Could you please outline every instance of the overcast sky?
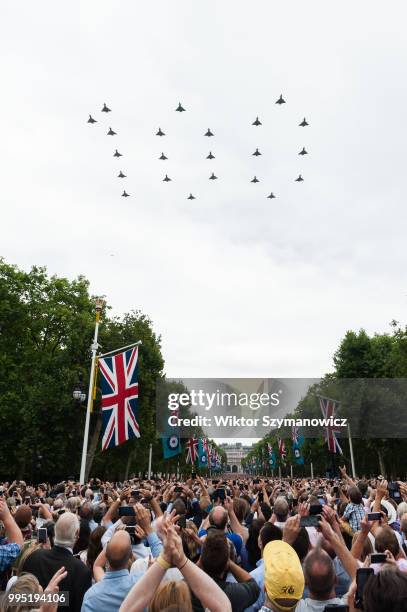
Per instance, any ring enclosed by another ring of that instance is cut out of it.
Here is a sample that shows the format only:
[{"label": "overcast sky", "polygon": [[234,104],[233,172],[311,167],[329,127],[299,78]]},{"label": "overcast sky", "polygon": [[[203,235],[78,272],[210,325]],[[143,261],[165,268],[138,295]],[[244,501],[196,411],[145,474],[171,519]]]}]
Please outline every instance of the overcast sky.
[{"label": "overcast sky", "polygon": [[[341,2],[206,0],[157,0],[148,2],[92,0],[62,2],[25,0],[0,4],[0,39],[2,134],[0,150],[1,202],[1,253],[7,261],[27,269],[33,264],[46,265],[51,273],[73,277],[84,273],[94,294],[105,294],[117,315],[136,308],[151,316],[156,332],[161,334],[167,374],[175,377],[232,376],[319,376],[332,369],[332,356],[347,329],[386,332],[393,317],[405,324],[407,310],[405,161],[407,43],[405,33],[407,10],[403,1],[386,4],[377,1]],[[113,111],[108,115],[99,112],[105,101]],[[282,92],[287,103],[279,107],[274,103]],[[115,147],[124,154],[120,161],[112,157]],[[105,136],[109,125],[119,134],[114,137]],[[154,135],[159,126],[167,133],[162,139]],[[187,112],[173,112],[180,100]],[[129,177],[122,181],[115,177],[120,169]],[[251,155],[257,146],[264,155],[257,158]],[[88,126],[88,112],[99,121]],[[257,114],[264,125],[251,126]],[[165,162],[157,160],[162,151],[170,158]],[[305,115],[310,126],[297,127]],[[216,181],[207,180],[212,171],[220,178]],[[209,126],[215,137],[202,136]],[[310,155],[297,156],[304,145]],[[131,198],[120,197],[124,185]],[[300,171],[305,182],[293,182]],[[273,201],[265,197],[272,191],[278,196]],[[197,197],[192,202],[186,199],[190,191]],[[165,172],[174,180],[163,183]],[[211,149],[216,159],[205,159]],[[257,174],[259,184],[249,182]]]}]

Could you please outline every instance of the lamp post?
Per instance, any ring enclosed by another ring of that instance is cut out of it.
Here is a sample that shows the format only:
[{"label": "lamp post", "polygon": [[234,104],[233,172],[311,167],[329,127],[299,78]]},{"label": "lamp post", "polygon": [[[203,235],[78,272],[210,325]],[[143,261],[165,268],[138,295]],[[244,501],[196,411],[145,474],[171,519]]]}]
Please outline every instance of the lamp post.
[{"label": "lamp post", "polygon": [[85,476],[89,431],[90,415],[93,397],[93,391],[95,372],[96,354],[99,346],[98,343],[98,335],[100,316],[104,303],[103,298],[96,298],[95,309],[95,328],[93,342],[91,346],[92,352],[92,357],[87,403],[85,426],[83,444],[80,474],[80,484],[84,484]]},{"label": "lamp post", "polygon": [[82,403],[84,402],[86,398],[86,394],[83,390],[83,386],[82,381],[80,376],[79,379],[76,383],[72,393],[73,399],[78,403]]}]

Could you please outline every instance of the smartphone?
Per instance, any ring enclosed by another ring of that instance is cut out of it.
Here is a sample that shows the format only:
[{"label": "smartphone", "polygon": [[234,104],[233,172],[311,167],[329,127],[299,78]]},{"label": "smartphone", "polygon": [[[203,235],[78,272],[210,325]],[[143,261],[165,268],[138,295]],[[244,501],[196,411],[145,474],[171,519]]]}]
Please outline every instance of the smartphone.
[{"label": "smartphone", "polygon": [[376,563],[382,563],[386,562],[387,558],[385,553],[372,553],[371,556],[370,560],[371,564]]},{"label": "smartphone", "polygon": [[187,520],[185,515],[181,515],[178,521],[177,520],[177,524],[180,528],[185,529],[186,527],[186,520]]},{"label": "smartphone", "polygon": [[103,500],[106,502],[108,502],[108,497],[109,497],[107,493],[104,493],[103,496]]},{"label": "smartphone", "polygon": [[129,534],[131,536],[135,536],[135,526],[126,526],[125,529]]},{"label": "smartphone", "polygon": [[119,509],[119,517],[134,517],[135,515],[135,511],[133,507],[131,506],[121,506]]},{"label": "smartphone", "polygon": [[234,480],[232,482],[234,487],[235,485],[236,487],[236,480]]},{"label": "smartphone", "polygon": [[141,496],[140,491],[138,490],[132,490],[131,493],[131,497],[135,499],[139,499]]},{"label": "smartphone", "polygon": [[45,544],[47,540],[47,529],[45,528],[39,528],[38,531],[37,535],[37,539],[38,543],[43,544]]},{"label": "smartphone", "polygon": [[343,604],[329,604],[325,606],[324,611],[325,612],[335,611],[338,612],[349,612],[349,608],[347,605]]},{"label": "smartphone", "polygon": [[218,499],[224,500],[225,498],[225,489],[221,488],[215,491],[215,498],[220,498]]},{"label": "smartphone", "polygon": [[182,487],[178,486],[176,488],[175,486],[174,492],[177,493],[182,493],[183,491]]},{"label": "smartphone", "polygon": [[309,513],[310,516],[319,515],[321,514],[322,510],[322,506],[319,504],[315,504],[310,506]]},{"label": "smartphone", "polygon": [[303,527],[316,527],[316,529],[319,525],[320,515],[313,515],[309,516],[301,517],[300,522],[300,526]]},{"label": "smartphone", "polygon": [[254,479],[253,482],[253,484],[259,484],[260,480],[259,482],[259,479]]},{"label": "smartphone", "polygon": [[399,489],[399,484],[396,482],[391,482],[388,484],[389,496],[392,499],[397,500],[401,498],[401,495]]},{"label": "smartphone", "polygon": [[195,480],[196,478],[196,472],[192,472],[191,474],[191,478]]},{"label": "smartphone", "polygon": [[355,604],[355,608],[362,609],[363,605],[363,592],[367,581],[374,572],[373,568],[369,567],[370,568],[358,568],[356,574],[356,583]]},{"label": "smartphone", "polygon": [[239,488],[242,492],[244,489],[244,485],[243,484],[239,484]]},{"label": "smartphone", "polygon": [[26,505],[30,505],[31,503],[31,498],[28,496],[25,497],[25,502],[24,502]]},{"label": "smartphone", "polygon": [[13,494],[14,497],[18,497],[18,492],[16,491],[14,491]]},{"label": "smartphone", "polygon": [[367,517],[368,521],[381,521],[382,517],[381,512],[369,512],[371,513],[367,513]]},{"label": "smartphone", "polygon": [[258,496],[258,500],[261,504],[264,500],[264,495],[262,491],[260,492],[259,492]]}]

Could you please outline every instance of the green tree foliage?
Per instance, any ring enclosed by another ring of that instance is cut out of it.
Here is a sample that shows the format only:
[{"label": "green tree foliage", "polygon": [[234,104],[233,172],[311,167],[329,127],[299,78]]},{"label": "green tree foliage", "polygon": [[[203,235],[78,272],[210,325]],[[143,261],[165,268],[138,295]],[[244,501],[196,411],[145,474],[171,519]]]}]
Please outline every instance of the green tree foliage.
[{"label": "green tree foliage", "polygon": [[[89,283],[83,276],[73,280],[48,275],[45,268],[33,267],[28,273],[0,259],[0,428],[2,439],[0,450],[0,477],[17,477],[31,480],[50,479],[55,480],[79,473],[85,417],[85,404],[79,405],[71,397],[76,382],[81,379],[87,392],[95,318],[95,302],[89,292]],[[87,467],[87,473],[119,480],[133,473],[146,472],[148,467],[149,445],[153,446],[153,471],[160,472],[191,471],[191,466],[185,466],[185,452],[171,460],[164,461],[161,440],[156,434],[156,386],[159,381],[164,392],[183,392],[182,384],[166,381],[164,374],[164,362],[161,351],[161,338],[154,333],[151,320],[140,311],[133,311],[121,317],[109,317],[109,306],[102,313],[99,337],[102,352],[108,352],[138,341],[142,342],[139,353],[139,420],[141,437],[105,452],[101,451],[100,435],[101,421],[100,392],[98,388],[91,419]],[[203,432],[197,429],[195,436],[202,436]]]}]

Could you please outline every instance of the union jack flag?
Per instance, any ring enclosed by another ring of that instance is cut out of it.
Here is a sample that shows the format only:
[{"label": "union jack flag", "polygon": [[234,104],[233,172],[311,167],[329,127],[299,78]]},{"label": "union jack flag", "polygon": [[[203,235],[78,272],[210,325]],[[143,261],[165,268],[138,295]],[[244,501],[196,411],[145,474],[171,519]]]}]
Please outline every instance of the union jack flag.
[{"label": "union jack flag", "polygon": [[281,458],[283,463],[285,463],[285,461],[287,453],[284,440],[282,439],[278,439],[278,442],[279,454]]},{"label": "union jack flag", "polygon": [[[333,424],[325,424],[325,432],[324,436],[325,438],[330,452],[334,453],[338,452],[343,455],[342,450],[337,439],[336,435],[340,430],[336,428]],[[323,417],[327,420],[331,418],[332,422],[336,415],[338,409],[340,405],[340,403],[334,400],[327,398],[323,397],[319,397],[320,406]]]},{"label": "union jack flag", "polygon": [[186,459],[186,463],[189,463],[194,464],[197,458],[198,454],[198,449],[199,439],[191,438],[189,438],[186,445],[187,454]]},{"label": "union jack flag", "polygon": [[99,359],[99,367],[101,374],[102,406],[102,450],[115,447],[133,438],[140,437],[139,425],[136,419],[137,414],[139,389],[137,380],[138,366],[138,346],[112,356]]}]

